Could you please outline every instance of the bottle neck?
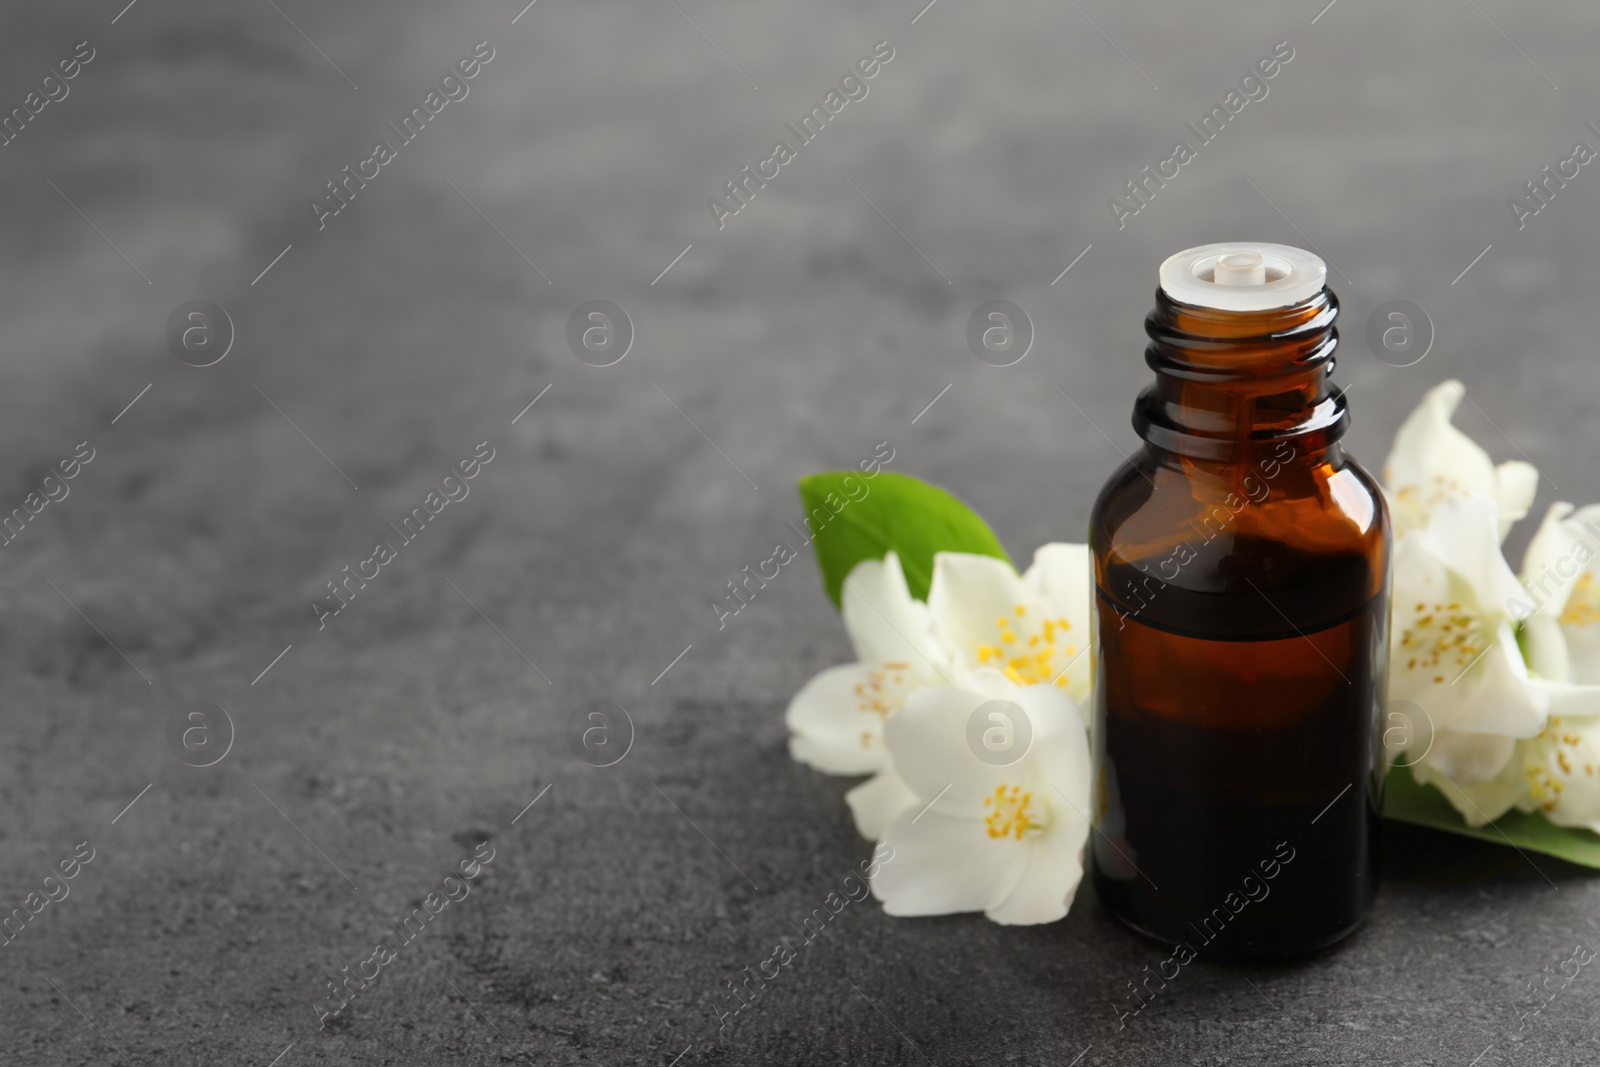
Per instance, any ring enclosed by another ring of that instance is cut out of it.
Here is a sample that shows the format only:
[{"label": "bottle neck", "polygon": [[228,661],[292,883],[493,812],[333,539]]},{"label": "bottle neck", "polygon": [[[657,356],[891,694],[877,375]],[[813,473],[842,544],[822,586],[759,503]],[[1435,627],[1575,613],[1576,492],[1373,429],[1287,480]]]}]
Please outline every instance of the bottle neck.
[{"label": "bottle neck", "polygon": [[1282,451],[1282,442],[1291,442],[1296,456],[1319,460],[1346,431],[1349,419],[1343,392],[1329,381],[1339,337],[1334,325],[1339,309],[1337,297],[1326,287],[1301,304],[1263,311],[1229,311],[1177,303],[1158,289],[1155,309],[1146,317],[1146,361],[1157,377],[1136,400],[1132,421],[1137,434],[1154,449],[1197,461],[1248,463]]}]

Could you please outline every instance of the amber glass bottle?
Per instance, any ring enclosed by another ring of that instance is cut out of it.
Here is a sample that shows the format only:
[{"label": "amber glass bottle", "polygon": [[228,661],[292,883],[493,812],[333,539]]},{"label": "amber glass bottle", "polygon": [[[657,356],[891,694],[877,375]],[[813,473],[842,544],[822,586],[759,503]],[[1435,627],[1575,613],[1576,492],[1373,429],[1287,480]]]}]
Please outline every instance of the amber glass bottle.
[{"label": "amber glass bottle", "polygon": [[1090,537],[1096,593],[1094,707],[1094,886],[1103,905],[1134,928],[1205,959],[1270,959],[1311,951],[1346,936],[1361,922],[1373,899],[1381,774],[1380,710],[1386,666],[1390,538],[1382,493],[1339,444],[1349,420],[1344,394],[1332,385],[1338,305],[1318,256],[1279,244],[1206,245],[1169,258],[1147,327],[1146,361],[1156,376],[1135,402],[1133,423],[1145,447],[1110,478],[1094,507]]}]

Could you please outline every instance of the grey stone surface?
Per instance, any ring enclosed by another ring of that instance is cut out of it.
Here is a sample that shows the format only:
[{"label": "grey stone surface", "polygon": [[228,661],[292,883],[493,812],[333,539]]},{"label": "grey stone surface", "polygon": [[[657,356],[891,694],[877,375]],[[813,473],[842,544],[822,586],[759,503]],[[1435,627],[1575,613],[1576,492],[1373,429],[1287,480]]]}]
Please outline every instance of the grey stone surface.
[{"label": "grey stone surface", "polygon": [[[1513,1005],[1600,920],[1600,884],[1561,862],[1400,827],[1386,840],[1383,894],[1368,926],[1338,949],[1281,969],[1192,966],[1121,1030],[1113,1006],[1160,951],[1119,929],[1087,893],[1060,925],[1004,930],[973,916],[897,922],[860,903],[724,1031],[718,995],[866,856],[834,782],[787,759],[781,709],[810,673],[849,656],[846,638],[807,559],[719,632],[708,603],[798,517],[795,478],[893,444],[894,468],[941,482],[976,505],[1019,558],[1047,539],[1080,540],[1094,491],[1134,438],[1127,424],[1157,264],[1172,250],[1238,235],[1320,248],[1345,304],[1355,452],[1376,467],[1398,422],[1430,383],[1460,376],[1474,397],[1461,422],[1499,458],[1526,456],[1546,475],[1539,502],[1600,500],[1594,446],[1595,176],[1587,166],[1520,232],[1505,202],[1600,120],[1600,10],[1578,3],[1263,4],[911,3],[746,5],[492,0],[448,4],[73,2],[2,14],[0,104],[8,111],[85,38],[96,56],[0,153],[5,218],[0,506],[9,511],[84,440],[96,458],[1,554],[0,909],[16,907],[83,840],[96,857],[0,954],[0,1062],[26,1064],[481,1064],[1042,1064],[1531,1064],[1597,1061],[1600,980],[1586,972],[1522,1030]],[[882,39],[896,51],[871,86],[719,231],[706,203]],[[326,1031],[311,1003],[487,837],[496,855],[468,898],[447,908]],[[470,489],[320,631],[309,604],[484,439],[496,453]],[[1106,202],[1283,39],[1295,58],[1120,231]],[[485,38],[494,60],[320,232],[307,204]],[[963,340],[967,313],[993,297],[1020,303],[1039,331],[1028,358],[1004,370],[975,361]],[[638,726],[629,756],[606,770],[579,764],[563,740],[569,713],[590,698],[616,701]],[[1427,359],[1397,370],[1364,350],[1365,318],[1393,298],[1425,307],[1439,335]],[[228,309],[238,341],[215,367],[184,366],[165,347],[168,313],[198,297]],[[594,298],[621,304],[638,332],[627,358],[602,370],[566,350],[567,315]],[[225,707],[238,737],[215,767],[187,767],[167,748],[168,717],[191,699]]]}]

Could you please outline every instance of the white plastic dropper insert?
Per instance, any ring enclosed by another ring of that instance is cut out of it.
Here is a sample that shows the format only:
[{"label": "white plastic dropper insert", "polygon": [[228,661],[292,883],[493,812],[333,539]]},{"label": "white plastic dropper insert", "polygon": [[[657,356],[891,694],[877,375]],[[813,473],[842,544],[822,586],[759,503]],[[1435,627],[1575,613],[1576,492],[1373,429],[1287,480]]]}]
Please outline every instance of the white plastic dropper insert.
[{"label": "white plastic dropper insert", "polygon": [[1327,271],[1324,261],[1317,255],[1295,247],[1268,243],[1243,242],[1210,244],[1188,249],[1167,258],[1160,267],[1160,286],[1169,298],[1179,303],[1227,311],[1260,311],[1300,304],[1325,288]]}]

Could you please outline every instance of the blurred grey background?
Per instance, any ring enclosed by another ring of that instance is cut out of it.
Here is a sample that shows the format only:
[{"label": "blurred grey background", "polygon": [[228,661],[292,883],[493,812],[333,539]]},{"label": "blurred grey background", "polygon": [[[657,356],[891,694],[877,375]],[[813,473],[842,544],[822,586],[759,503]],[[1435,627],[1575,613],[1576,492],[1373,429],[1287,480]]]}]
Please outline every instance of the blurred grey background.
[{"label": "blurred grey background", "polygon": [[[0,1061],[22,1064],[1032,1064],[1523,1064],[1596,1058],[1597,979],[1579,979],[1523,1030],[1514,1008],[1600,914],[1600,885],[1557,861],[1396,827],[1387,842],[1384,893],[1367,929],[1338,949],[1291,968],[1194,967],[1122,1029],[1113,1006],[1164,952],[1116,928],[1086,890],[1063,924],[1005,930],[974,916],[898,922],[860,904],[726,1030],[716,1020],[727,989],[866,855],[834,782],[788,760],[781,710],[808,676],[851,652],[807,558],[719,632],[710,603],[798,519],[797,477],[854,463],[888,440],[895,469],[944,484],[984,513],[1018,560],[1047,540],[1081,540],[1095,489],[1135,440],[1128,423],[1159,261],[1188,245],[1239,238],[1312,246],[1330,261],[1346,315],[1337,378],[1352,390],[1352,451],[1376,470],[1398,423],[1431,384],[1457,376],[1470,390],[1459,423],[1500,459],[1527,457],[1544,475],[1539,502],[1600,500],[1593,446],[1596,191],[1587,165],[1520,229],[1506,200],[1600,134],[1600,11],[1588,4],[1453,0],[1124,5],[1076,2],[668,3],[74,0],[0,15],[0,110],[28,118],[0,153],[4,213],[0,511],[10,512],[84,441],[96,458],[7,545],[0,570],[0,912],[10,912],[83,840],[96,858],[0,952]],[[486,873],[325,1030],[312,1003],[485,838],[497,851]],[[471,487],[321,631],[310,605],[482,440],[495,452]],[[883,40],[894,59],[722,229],[708,205]],[[1284,40],[1294,58],[1123,227],[1107,204]],[[323,230],[309,207],[482,40],[494,58]],[[966,349],[966,317],[994,297],[1025,308],[1037,339],[1020,364],[996,369]],[[637,727],[627,759],[601,770],[575,760],[564,736],[573,708],[614,700]],[[1366,347],[1367,317],[1395,298],[1422,306],[1437,334],[1422,362],[1396,369]],[[237,335],[221,363],[197,369],[168,350],[168,317],[196,298],[223,306]],[[595,368],[568,350],[568,316],[597,298],[623,307],[636,335],[624,360]],[[214,767],[184,766],[166,739],[174,711],[197,699],[225,708],[235,740]],[[35,115],[28,95],[86,40],[94,57]]]}]

